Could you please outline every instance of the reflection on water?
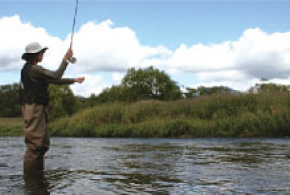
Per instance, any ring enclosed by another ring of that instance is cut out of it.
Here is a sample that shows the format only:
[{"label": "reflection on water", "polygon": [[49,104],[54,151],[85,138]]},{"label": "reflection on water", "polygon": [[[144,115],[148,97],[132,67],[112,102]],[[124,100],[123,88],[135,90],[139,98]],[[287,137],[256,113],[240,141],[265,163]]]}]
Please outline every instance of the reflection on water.
[{"label": "reflection on water", "polygon": [[0,187],[0,194],[134,194],[181,194],[284,194],[290,191],[290,168],[288,155],[290,151],[290,144],[288,139],[94,139],[72,138],[53,138],[51,149],[48,153],[46,160],[46,171],[39,175],[24,175],[22,169],[23,156],[25,147],[22,138],[0,138],[0,166]]},{"label": "reflection on water", "polygon": [[24,174],[24,178],[25,188],[26,193],[30,195],[48,195],[51,193],[47,190],[49,189],[49,184],[47,180],[44,176],[44,172],[42,171],[37,171],[33,172],[29,172]]}]

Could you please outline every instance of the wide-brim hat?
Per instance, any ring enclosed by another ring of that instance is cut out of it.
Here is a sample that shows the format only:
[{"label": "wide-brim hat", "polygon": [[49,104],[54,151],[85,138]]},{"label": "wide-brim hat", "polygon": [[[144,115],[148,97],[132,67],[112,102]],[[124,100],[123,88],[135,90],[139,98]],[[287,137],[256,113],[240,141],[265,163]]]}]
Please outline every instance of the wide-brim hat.
[{"label": "wide-brim hat", "polygon": [[28,44],[25,49],[25,53],[22,54],[22,59],[26,59],[26,56],[32,54],[41,53],[39,52],[44,52],[49,48],[47,47],[43,47],[37,42],[33,42],[29,44]]}]

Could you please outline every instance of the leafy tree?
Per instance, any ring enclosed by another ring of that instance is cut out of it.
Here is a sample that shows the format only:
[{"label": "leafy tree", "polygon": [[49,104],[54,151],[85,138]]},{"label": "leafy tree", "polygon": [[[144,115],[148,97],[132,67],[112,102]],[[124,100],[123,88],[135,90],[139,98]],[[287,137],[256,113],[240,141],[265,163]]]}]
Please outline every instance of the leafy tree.
[{"label": "leafy tree", "polygon": [[12,84],[9,84],[0,86],[0,117],[17,117],[21,116],[21,111],[19,101],[19,85],[16,83]]},{"label": "leafy tree", "polygon": [[190,98],[199,97],[200,95],[198,89],[187,87],[186,90],[185,94],[184,92],[185,98]]},{"label": "leafy tree", "polygon": [[197,88],[186,88],[187,92],[185,93],[185,97],[187,98],[198,97],[206,95],[222,94],[231,93],[231,89],[227,87],[221,86],[207,87],[201,86]]},{"label": "leafy tree", "polygon": [[112,88],[107,88],[100,94],[98,98],[100,102],[119,101],[132,102],[140,100],[150,99],[163,100],[174,100],[180,98],[181,94],[180,89],[174,81],[172,81],[168,75],[162,71],[160,71],[150,66],[149,68],[136,70],[135,68],[132,68],[127,71],[127,73],[123,79],[121,85],[115,86],[110,87]]},{"label": "leafy tree", "polygon": [[129,90],[126,86],[119,85],[115,86],[115,85],[110,88],[107,88],[103,90],[103,91],[97,98],[99,102],[114,102],[118,101],[125,102],[129,102],[134,101]]},{"label": "leafy tree", "polygon": [[76,98],[76,110],[74,111],[77,111],[85,109],[93,106],[97,104],[98,102],[98,98],[95,94],[91,94],[91,96],[87,98],[86,97],[78,96],[74,97]]},{"label": "leafy tree", "polygon": [[231,89],[227,87],[223,86],[213,86],[215,87],[211,87],[209,91],[209,95],[218,94],[222,94],[231,93]]},{"label": "leafy tree", "polygon": [[[68,115],[70,115],[76,111],[76,99],[73,93],[69,87],[64,85],[59,86],[55,85],[50,85],[48,91],[49,89],[50,102],[48,106],[49,112],[49,120],[53,120],[58,117]],[[19,103],[19,86],[17,82],[13,84],[4,85],[0,86],[0,117],[21,117],[21,106]]]},{"label": "leafy tree", "polygon": [[139,69],[137,70],[134,68],[129,69],[122,81],[122,86],[127,87],[133,100],[147,99],[168,100],[172,100],[180,98],[181,96],[180,88],[177,86],[176,82],[172,81],[170,77],[164,72],[154,68],[152,65],[148,68],[144,69]]},{"label": "leafy tree", "polygon": [[50,100],[48,107],[49,111],[49,120],[53,120],[59,117],[73,114],[76,110],[76,99],[72,91],[69,87],[68,85],[50,85],[48,89]]},{"label": "leafy tree", "polygon": [[249,92],[254,93],[254,92],[258,93],[262,93],[277,92],[285,92],[289,91],[288,88],[289,87],[285,85],[281,85],[272,83],[257,83],[255,86],[250,88],[249,91]]}]

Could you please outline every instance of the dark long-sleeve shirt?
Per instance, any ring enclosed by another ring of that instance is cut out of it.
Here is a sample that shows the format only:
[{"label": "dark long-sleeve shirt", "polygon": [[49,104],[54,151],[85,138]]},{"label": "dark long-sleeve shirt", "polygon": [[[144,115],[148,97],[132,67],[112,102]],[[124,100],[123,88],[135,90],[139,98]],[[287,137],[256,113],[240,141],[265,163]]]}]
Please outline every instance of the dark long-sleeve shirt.
[{"label": "dark long-sleeve shirt", "polygon": [[45,81],[49,84],[65,85],[63,84],[72,84],[74,83],[74,79],[70,78],[62,78],[68,64],[67,62],[63,61],[62,62],[59,67],[56,71],[52,71],[44,68],[40,65],[32,65],[31,74],[31,79],[35,80],[35,81],[40,79],[43,80],[47,80]]}]

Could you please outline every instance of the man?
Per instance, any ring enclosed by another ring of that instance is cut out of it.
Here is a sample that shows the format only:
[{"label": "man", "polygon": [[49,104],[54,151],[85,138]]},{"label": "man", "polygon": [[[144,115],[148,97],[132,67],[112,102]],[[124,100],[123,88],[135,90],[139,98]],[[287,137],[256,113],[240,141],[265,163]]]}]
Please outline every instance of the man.
[{"label": "man", "polygon": [[46,47],[42,47],[38,42],[34,42],[27,45],[25,49],[25,53],[22,55],[22,59],[27,61],[21,71],[20,96],[20,100],[22,107],[22,112],[24,119],[24,130],[26,149],[24,160],[24,172],[36,170],[43,170],[44,166],[44,154],[48,151],[50,144],[49,132],[47,126],[47,118],[46,107],[49,103],[48,88],[49,84],[66,84],[81,83],[84,81],[84,77],[74,78],[71,79],[67,78],[62,78],[68,64],[69,59],[72,57],[73,53],[70,47],[65,54],[59,67],[56,71],[51,71],[44,68],[37,63],[42,62],[44,54],[48,48]]}]

